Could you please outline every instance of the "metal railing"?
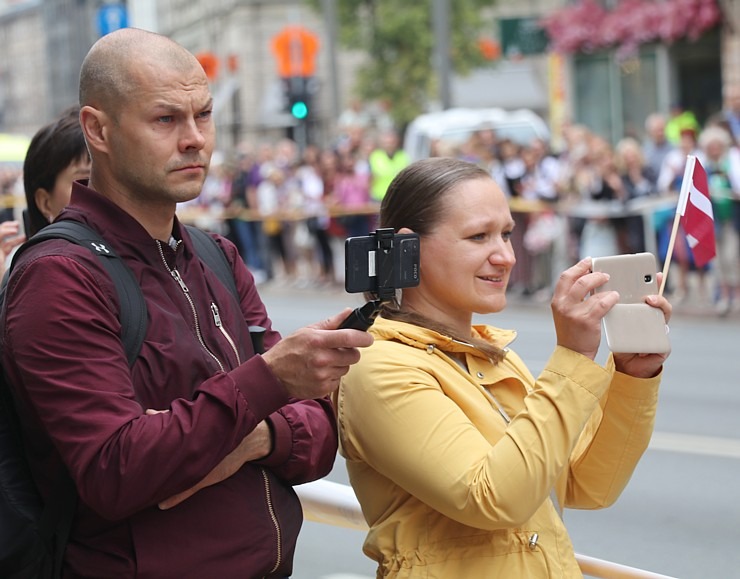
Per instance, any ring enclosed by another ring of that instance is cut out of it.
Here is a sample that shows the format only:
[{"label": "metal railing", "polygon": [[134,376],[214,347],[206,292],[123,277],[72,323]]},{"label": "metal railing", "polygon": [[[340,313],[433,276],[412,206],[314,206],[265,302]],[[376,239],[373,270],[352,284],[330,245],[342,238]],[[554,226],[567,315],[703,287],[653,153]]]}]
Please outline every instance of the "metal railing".
[{"label": "metal railing", "polygon": [[[358,530],[367,531],[368,528],[353,490],[350,486],[325,480],[320,480],[294,487],[301,501],[305,518],[309,521]],[[576,553],[576,559],[584,575],[600,579],[675,579],[675,578],[583,555]]]}]

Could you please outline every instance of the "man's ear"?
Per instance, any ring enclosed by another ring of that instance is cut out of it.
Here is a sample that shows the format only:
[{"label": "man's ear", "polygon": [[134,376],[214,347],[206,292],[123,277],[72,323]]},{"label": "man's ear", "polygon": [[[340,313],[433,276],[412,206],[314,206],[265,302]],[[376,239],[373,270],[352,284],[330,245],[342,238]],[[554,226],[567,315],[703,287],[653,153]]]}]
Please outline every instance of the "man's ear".
[{"label": "man's ear", "polygon": [[398,231],[399,234],[407,234],[414,233],[414,231],[406,227],[402,227],[404,228],[400,228]]},{"label": "man's ear", "polygon": [[108,151],[107,132],[107,124],[109,120],[106,114],[102,111],[89,106],[83,106],[80,111],[80,123],[88,146],[92,149],[106,152]]}]

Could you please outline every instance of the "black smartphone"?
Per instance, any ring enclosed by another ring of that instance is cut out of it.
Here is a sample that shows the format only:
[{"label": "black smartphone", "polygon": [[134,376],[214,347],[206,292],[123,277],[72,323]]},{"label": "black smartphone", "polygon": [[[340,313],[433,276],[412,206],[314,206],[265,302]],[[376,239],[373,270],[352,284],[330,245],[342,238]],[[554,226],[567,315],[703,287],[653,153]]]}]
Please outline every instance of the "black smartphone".
[{"label": "black smartphone", "polygon": [[31,236],[31,231],[30,216],[28,209],[24,208],[22,211],[22,217],[24,232],[28,240]]},{"label": "black smartphone", "polygon": [[404,234],[393,233],[393,229],[380,229],[370,235],[347,238],[345,244],[345,290],[350,293],[370,292],[383,294],[401,288],[413,287],[419,285],[419,235],[414,233]]}]

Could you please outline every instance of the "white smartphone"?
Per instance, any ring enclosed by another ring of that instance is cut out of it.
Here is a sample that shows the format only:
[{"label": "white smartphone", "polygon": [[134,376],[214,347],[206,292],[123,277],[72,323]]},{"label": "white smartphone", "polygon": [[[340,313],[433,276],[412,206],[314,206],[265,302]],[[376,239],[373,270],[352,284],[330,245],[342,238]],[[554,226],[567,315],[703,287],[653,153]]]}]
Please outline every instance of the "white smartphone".
[{"label": "white smartphone", "polygon": [[645,296],[658,293],[657,272],[656,259],[652,253],[642,253],[592,258],[592,271],[607,272],[611,279],[594,293],[613,290],[620,292],[620,300],[602,319],[605,337],[610,350],[615,353],[666,353],[671,350],[663,311],[644,302]]}]

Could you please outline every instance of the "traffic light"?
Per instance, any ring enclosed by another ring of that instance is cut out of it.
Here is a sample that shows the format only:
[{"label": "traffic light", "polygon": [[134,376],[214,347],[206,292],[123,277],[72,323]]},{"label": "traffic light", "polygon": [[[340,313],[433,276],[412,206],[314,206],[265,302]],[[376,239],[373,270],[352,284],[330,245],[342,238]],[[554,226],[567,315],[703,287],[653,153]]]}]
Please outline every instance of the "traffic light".
[{"label": "traffic light", "polygon": [[307,118],[309,110],[307,102],[303,100],[298,100],[292,103],[290,112],[292,116],[298,120],[303,120]]},{"label": "traffic light", "polygon": [[285,109],[296,121],[306,121],[309,117],[311,113],[311,98],[313,91],[313,77],[294,76],[283,79],[284,87]]}]

